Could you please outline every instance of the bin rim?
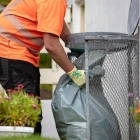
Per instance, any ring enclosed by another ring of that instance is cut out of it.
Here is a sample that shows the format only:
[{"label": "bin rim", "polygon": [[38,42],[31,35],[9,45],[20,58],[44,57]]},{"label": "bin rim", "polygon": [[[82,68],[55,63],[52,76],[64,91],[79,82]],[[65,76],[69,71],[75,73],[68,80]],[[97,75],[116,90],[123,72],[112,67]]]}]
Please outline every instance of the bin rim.
[{"label": "bin rim", "polygon": [[[84,49],[84,45],[86,41],[89,41],[90,45],[89,45],[90,47],[88,48],[93,49],[105,49],[107,48],[100,47],[96,48],[96,45],[95,47],[94,43],[107,43],[112,44],[110,43],[114,44],[117,43],[123,44],[121,48],[120,46],[121,49],[126,49],[127,47],[130,43],[138,43],[139,39],[138,40],[138,36],[130,35],[124,33],[110,32],[83,32],[79,33],[74,33],[67,35],[66,34],[66,39],[65,46],[70,49]],[[118,47],[112,48],[111,47],[107,49],[111,50],[114,49],[116,50],[117,48]]]},{"label": "bin rim", "polygon": [[85,39],[86,41],[89,37],[89,40],[94,39],[106,39],[104,40],[109,39],[116,40],[114,39],[121,40],[131,40],[138,41],[138,38],[137,37],[133,35],[129,35],[124,33],[112,32],[82,32],[80,33],[74,33],[67,35],[66,36],[66,40],[65,44],[68,45],[78,43],[85,43]]}]

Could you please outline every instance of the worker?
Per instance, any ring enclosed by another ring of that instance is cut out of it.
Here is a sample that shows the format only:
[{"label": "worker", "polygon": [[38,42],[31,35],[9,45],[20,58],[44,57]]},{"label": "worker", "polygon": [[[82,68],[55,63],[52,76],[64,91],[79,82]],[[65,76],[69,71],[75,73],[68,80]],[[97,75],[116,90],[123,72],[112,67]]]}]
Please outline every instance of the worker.
[{"label": "worker", "polygon": [[[24,85],[24,90],[28,93],[34,93],[35,97],[40,95],[40,84],[39,61],[39,53],[44,46],[48,53],[55,62],[67,73],[77,86],[81,87],[85,82],[85,75],[84,70],[78,70],[71,62],[68,58],[60,42],[60,37],[65,43],[65,36],[70,33],[70,32],[66,24],[64,19],[66,10],[66,0],[12,0],[3,11],[0,15],[0,83],[6,90],[8,89],[15,88],[17,85],[22,84]],[[35,133],[41,133],[41,123],[36,124]]]}]

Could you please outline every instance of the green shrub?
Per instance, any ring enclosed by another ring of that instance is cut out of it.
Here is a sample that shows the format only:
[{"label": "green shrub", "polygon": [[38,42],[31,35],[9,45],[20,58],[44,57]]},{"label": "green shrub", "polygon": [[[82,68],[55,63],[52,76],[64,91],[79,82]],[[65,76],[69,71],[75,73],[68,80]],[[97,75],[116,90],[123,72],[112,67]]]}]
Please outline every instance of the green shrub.
[{"label": "green shrub", "polygon": [[28,94],[23,90],[23,86],[21,83],[20,85],[13,90],[13,89],[8,90],[8,95],[6,98],[2,92],[0,95],[0,126],[22,126],[35,127],[36,123],[36,122],[40,121],[39,115],[41,114],[41,105],[39,102],[39,98],[41,97],[34,97],[34,95],[32,94]]}]

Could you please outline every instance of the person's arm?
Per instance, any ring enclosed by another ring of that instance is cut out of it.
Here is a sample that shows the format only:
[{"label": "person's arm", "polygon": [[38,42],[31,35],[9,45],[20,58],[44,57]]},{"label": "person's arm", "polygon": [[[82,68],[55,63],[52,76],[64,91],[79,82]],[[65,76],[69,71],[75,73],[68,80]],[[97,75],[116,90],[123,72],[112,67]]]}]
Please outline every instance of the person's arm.
[{"label": "person's arm", "polygon": [[74,68],[74,66],[68,58],[64,50],[62,45],[61,44],[59,40],[59,37],[53,34],[48,33],[44,33],[44,37],[43,35],[45,48],[46,49],[53,60],[63,69],[66,73],[70,71]]},{"label": "person's arm", "polygon": [[55,62],[65,71],[74,82],[77,86],[82,87],[85,83],[85,75],[84,70],[77,70],[77,69],[68,58],[63,48],[63,47],[59,41],[59,37],[53,34],[48,33],[44,33],[44,36],[43,34],[45,48],[48,52],[48,53]]},{"label": "person's arm", "polygon": [[66,10],[66,1],[62,1],[52,0],[45,3],[39,3],[37,6],[37,31],[39,31],[43,33],[44,44],[46,49],[53,60],[64,70],[75,83],[76,84],[80,87],[85,83],[85,75],[83,71],[84,70],[77,70],[67,56],[65,52],[63,47],[60,42],[60,37],[65,43],[65,36],[68,34],[70,34],[70,32],[68,29],[64,20],[64,18]]},{"label": "person's arm", "polygon": [[65,36],[69,34],[70,34],[69,28],[68,28],[66,23],[64,19],[63,27],[60,37],[65,43]]}]

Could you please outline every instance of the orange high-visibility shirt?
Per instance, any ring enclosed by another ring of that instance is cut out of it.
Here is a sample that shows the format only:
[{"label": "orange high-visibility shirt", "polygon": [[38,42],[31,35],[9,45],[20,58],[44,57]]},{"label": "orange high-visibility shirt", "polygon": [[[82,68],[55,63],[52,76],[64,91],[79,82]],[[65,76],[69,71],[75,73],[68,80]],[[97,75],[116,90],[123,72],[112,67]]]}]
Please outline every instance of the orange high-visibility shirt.
[{"label": "orange high-visibility shirt", "polygon": [[61,32],[63,27],[63,23],[66,10],[66,0],[12,0],[9,4],[0,15],[0,57],[6,58],[9,59],[21,60],[26,61],[31,63],[35,66],[37,67],[39,62],[39,53],[43,46],[44,45],[43,40],[43,32],[47,33],[51,33],[56,35],[60,37]]}]

